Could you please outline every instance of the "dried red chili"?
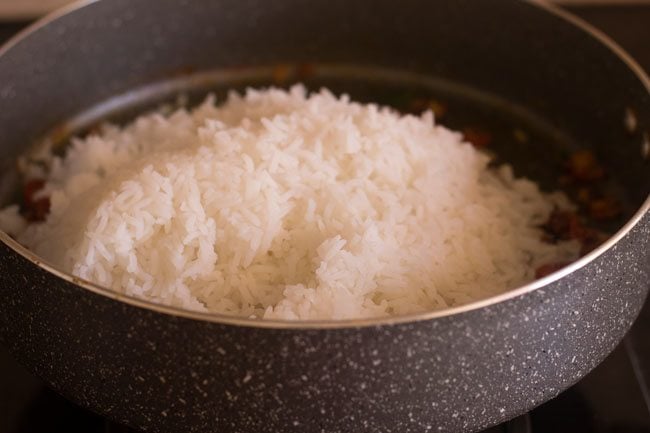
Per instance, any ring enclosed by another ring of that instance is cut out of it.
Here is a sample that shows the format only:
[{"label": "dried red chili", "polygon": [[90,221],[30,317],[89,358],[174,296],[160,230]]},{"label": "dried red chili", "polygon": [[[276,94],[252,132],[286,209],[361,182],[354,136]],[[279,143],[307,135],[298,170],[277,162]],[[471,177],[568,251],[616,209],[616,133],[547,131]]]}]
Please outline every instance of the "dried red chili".
[{"label": "dried red chili", "polygon": [[560,240],[576,240],[580,242],[581,246],[580,254],[585,255],[594,249],[605,240],[606,235],[598,231],[585,226],[581,219],[576,213],[567,211],[561,211],[557,209],[553,211],[548,220],[542,227],[545,232],[545,240],[549,242],[556,242]]},{"label": "dried red chili", "polygon": [[542,227],[548,236],[548,240],[554,242],[559,240],[580,239],[585,237],[587,231],[576,212],[563,211],[556,209],[551,214],[547,222]]},{"label": "dried red chili", "polygon": [[462,132],[466,141],[470,142],[474,147],[478,148],[482,148],[488,146],[492,141],[492,136],[489,132],[476,128],[468,127],[464,128]]},{"label": "dried red chili", "polygon": [[275,84],[280,85],[286,83],[290,78],[292,74],[293,70],[292,65],[283,64],[279,64],[274,66],[272,72],[272,79]]},{"label": "dried red chili", "polygon": [[33,179],[25,183],[23,190],[23,200],[24,206],[23,213],[28,222],[37,222],[44,221],[50,209],[50,201],[48,197],[44,197],[36,198],[37,193],[42,190],[45,184],[45,181],[41,179]]},{"label": "dried red chili", "polygon": [[592,181],[604,178],[605,172],[601,165],[598,162],[594,154],[589,150],[580,150],[571,154],[567,163],[568,170],[572,178],[579,181]]},{"label": "dried red chili", "polygon": [[312,77],[316,73],[316,68],[314,64],[310,63],[302,63],[297,65],[295,70],[296,76],[298,80],[306,80]]},{"label": "dried red chili", "polygon": [[539,279],[546,276],[551,274],[556,271],[568,265],[570,262],[557,262],[555,263],[551,263],[543,265],[537,268],[535,272],[535,278]]}]

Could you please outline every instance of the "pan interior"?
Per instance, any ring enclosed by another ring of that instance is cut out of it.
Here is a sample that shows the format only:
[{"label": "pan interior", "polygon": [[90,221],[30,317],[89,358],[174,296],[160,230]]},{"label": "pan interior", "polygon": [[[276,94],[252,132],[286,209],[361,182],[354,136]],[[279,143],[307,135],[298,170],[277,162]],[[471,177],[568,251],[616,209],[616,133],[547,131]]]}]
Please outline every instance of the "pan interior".
[{"label": "pan interior", "polygon": [[[514,168],[515,174],[536,181],[544,191],[564,190],[571,197],[575,197],[577,190],[562,184],[561,179],[566,174],[566,160],[572,152],[586,148],[585,144],[530,110],[495,95],[455,82],[400,71],[344,65],[310,65],[308,74],[304,73],[304,66],[272,66],[260,68],[243,68],[184,74],[118,95],[89,108],[54,129],[25,152],[26,158],[48,146],[54,153],[63,153],[71,137],[88,135],[105,121],[124,125],[140,114],[166,106],[170,108],[200,104],[210,92],[222,103],[230,90],[243,91],[248,87],[260,88],[269,86],[288,87],[295,83],[304,83],[310,91],[325,87],[337,94],[347,93],[354,100],[386,105],[401,111],[409,111],[414,99],[432,101],[445,107],[445,113],[439,119],[439,123],[459,131],[468,128],[488,133],[491,139],[485,150],[494,156],[494,164],[508,163]],[[617,219],[591,225],[597,229],[613,234],[636,212],[640,204],[636,196],[638,192],[626,190],[628,183],[625,176],[616,176],[612,170],[602,183],[601,188],[618,199],[623,206],[623,211]],[[347,321],[337,322],[256,322],[255,325],[282,326],[346,326]],[[19,176],[16,169],[5,172],[5,178],[14,178],[13,193],[0,195],[0,203],[5,204],[17,200],[19,193]],[[218,315],[201,314],[201,318],[251,325],[247,319]],[[486,299],[464,306],[451,308],[451,314],[491,300]],[[157,305],[132,299],[136,304],[157,310]],[[173,309],[175,314],[195,316],[191,312]],[[411,315],[389,319],[398,321],[411,320]],[[69,281],[80,283],[74,276]],[[447,314],[444,309],[435,315]],[[602,159],[606,169],[609,161]],[[67,279],[66,274],[53,271]],[[172,311],[161,305],[162,311]]]},{"label": "pan interior", "polygon": [[[579,186],[563,184],[561,180],[566,177],[566,161],[572,153],[586,147],[550,122],[523,107],[496,96],[459,83],[433,77],[400,71],[347,65],[280,65],[189,73],[133,90],[100,103],[79,114],[53,130],[31,148],[27,155],[41,153],[44,146],[51,147],[55,153],[63,153],[72,136],[85,136],[105,121],[123,125],[143,113],[163,107],[195,106],[203,101],[208,94],[215,94],[218,103],[224,101],[229,91],[243,92],[248,87],[262,88],[270,86],[285,87],[302,82],[310,91],[326,87],[336,94],[348,94],[353,100],[389,106],[403,112],[419,111],[424,102],[439,112],[436,121],[452,129],[471,134],[478,134],[490,141],[481,148],[493,156],[495,166],[506,162],[513,167],[516,175],[533,179],[544,191],[563,190],[571,197],[576,197]],[[639,205],[627,197],[625,189],[614,176],[610,175],[596,186],[601,194],[614,197],[622,204],[623,211],[618,218],[600,222],[592,221],[594,228],[613,234],[634,212]],[[6,172],[5,177],[15,187],[3,193],[0,199],[5,204],[19,199],[17,184],[19,177]]]}]

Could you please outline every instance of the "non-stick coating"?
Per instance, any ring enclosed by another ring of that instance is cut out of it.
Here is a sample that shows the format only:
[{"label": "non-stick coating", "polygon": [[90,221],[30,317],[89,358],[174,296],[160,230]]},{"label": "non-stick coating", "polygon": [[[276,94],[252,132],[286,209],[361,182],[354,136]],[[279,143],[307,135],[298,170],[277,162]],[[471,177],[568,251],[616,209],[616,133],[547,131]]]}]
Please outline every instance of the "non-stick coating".
[{"label": "non-stick coating", "polygon": [[[161,432],[229,431],[238,432],[310,431],[343,432],[473,431],[514,416],[552,397],[584,375],[614,348],[637,315],[647,292],[650,275],[650,218],[647,214],[618,243],[586,266],[540,289],[490,306],[437,319],[392,325],[330,329],[282,329],[236,326],[160,313],[97,294],[47,272],[0,242],[0,339],[22,361],[62,393],[85,406],[136,427]],[[95,3],[48,24],[0,55],[0,163],[14,160],[31,141],[77,113],[117,93],[185,71],[286,62],[354,63],[410,70],[454,80],[504,97],[538,114],[604,159],[637,208],[648,195],[650,176],[639,149],[650,116],[650,97],[641,80],[612,52],[583,31],[532,4],[513,0],[491,2],[453,1],[375,1],[369,9],[367,1],[250,1],[113,0]],[[628,106],[638,114],[640,130],[632,135],[624,130],[623,117]]]}]

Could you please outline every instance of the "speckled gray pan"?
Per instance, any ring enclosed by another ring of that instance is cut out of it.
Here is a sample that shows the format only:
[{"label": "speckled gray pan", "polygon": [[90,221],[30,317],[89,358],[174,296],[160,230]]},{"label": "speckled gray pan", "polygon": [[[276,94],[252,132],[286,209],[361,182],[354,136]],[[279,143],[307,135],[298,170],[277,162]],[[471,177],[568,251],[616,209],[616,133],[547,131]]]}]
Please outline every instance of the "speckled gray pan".
[{"label": "speckled gray pan", "polygon": [[[650,114],[648,81],[633,63],[613,45],[564,14],[527,1],[335,0],[105,0],[69,10],[33,27],[0,51],[0,160],[3,200],[7,200],[15,159],[34,141],[74,116],[115,95],[186,72],[297,62],[364,65],[408,71],[459,83],[498,96],[530,111],[583,147],[590,147],[603,161],[627,204],[628,221],[618,225],[616,234],[597,250],[561,271],[513,292],[454,310],[376,321],[306,323],[264,322],[183,312],[121,296],[55,271],[0,232],[0,340],[17,358],[61,393],[84,406],[141,430],[161,432],[471,432],[511,418],[555,396],[595,367],[620,341],[644,302],[650,278],[650,168],[647,145]],[[544,150],[521,148],[531,161],[542,160]],[[625,112],[635,112],[637,128],[624,128]]]}]

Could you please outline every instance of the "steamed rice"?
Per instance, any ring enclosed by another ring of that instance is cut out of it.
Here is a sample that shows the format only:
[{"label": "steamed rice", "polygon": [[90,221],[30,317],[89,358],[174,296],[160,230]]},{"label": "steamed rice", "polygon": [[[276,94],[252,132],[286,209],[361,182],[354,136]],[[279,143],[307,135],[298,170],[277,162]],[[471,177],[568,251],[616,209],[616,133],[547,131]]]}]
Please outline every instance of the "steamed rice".
[{"label": "steamed rice", "polygon": [[97,134],[74,140],[65,157],[48,156],[46,174],[31,166],[32,174],[46,177],[46,185],[40,194],[51,197],[51,212],[44,223],[26,225],[13,206],[0,212],[0,226],[49,262],[80,277],[133,296],[192,310],[277,319],[343,319],[411,313],[455,306],[506,291],[533,280],[537,266],[576,259],[578,242],[544,243],[540,227],[555,207],[569,207],[564,195],[542,193],[532,181],[514,177],[511,167],[488,168],[490,158],[463,141],[462,135],[435,124],[431,111],[419,116],[401,116],[388,108],[351,102],[347,96],[337,98],[326,90],[309,96],[301,85],[290,89],[248,90],[244,96],[232,93],[221,107],[211,98],[193,111],[180,109],[168,115],[158,112],[141,116],[124,128],[108,125]]}]

